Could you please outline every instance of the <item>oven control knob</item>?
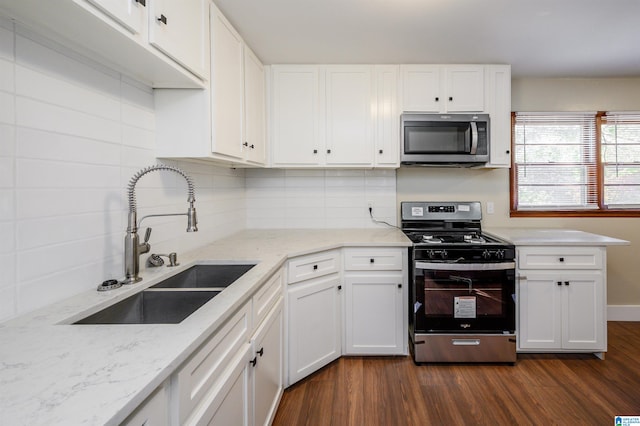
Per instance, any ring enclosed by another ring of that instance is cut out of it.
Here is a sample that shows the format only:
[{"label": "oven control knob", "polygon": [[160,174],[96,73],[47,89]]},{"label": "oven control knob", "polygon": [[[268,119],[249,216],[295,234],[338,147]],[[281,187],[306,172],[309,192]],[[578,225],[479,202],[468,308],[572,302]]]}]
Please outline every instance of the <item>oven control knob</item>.
[{"label": "oven control knob", "polygon": [[496,250],[495,255],[496,258],[499,259],[504,259],[505,255],[505,251],[503,250]]},{"label": "oven control knob", "polygon": [[447,259],[448,255],[448,254],[446,250],[442,250],[440,254],[441,254],[441,258],[443,259]]},{"label": "oven control knob", "polygon": [[491,253],[487,250],[484,250],[482,254],[482,257],[485,259],[489,259],[491,257]]},{"label": "oven control knob", "polygon": [[434,259],[435,255],[435,254],[434,250],[428,250],[427,254],[429,258],[430,259]]}]

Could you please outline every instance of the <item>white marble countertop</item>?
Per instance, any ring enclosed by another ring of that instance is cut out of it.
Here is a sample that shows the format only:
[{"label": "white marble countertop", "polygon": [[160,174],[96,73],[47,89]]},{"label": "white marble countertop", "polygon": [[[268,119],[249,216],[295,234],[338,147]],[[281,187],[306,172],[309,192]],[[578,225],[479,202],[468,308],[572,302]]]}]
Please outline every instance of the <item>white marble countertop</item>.
[{"label": "white marble countertop", "polygon": [[[349,246],[384,246],[407,247],[412,245],[400,230],[386,228],[376,229],[299,230],[268,230],[244,231],[189,253],[180,254],[181,266],[174,268],[161,268],[143,271],[141,283],[106,292],[89,291],[0,325],[0,425],[89,425],[118,424],[179,366],[195,349],[259,288],[271,274],[278,270],[288,258],[324,250]],[[217,296],[179,324],[163,325],[69,325],[75,321],[142,290],[197,263],[213,263],[223,261],[255,261],[257,265]]]},{"label": "white marble countertop", "polygon": [[549,245],[592,246],[629,245],[629,241],[591,233],[576,230],[556,229],[520,228],[485,228],[484,231],[502,238],[516,245],[535,245],[540,246]]}]

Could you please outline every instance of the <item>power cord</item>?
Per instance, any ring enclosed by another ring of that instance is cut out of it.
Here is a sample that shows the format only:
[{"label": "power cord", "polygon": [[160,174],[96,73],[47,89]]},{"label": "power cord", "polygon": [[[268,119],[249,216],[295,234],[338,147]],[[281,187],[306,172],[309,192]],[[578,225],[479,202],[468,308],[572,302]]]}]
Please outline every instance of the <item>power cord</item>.
[{"label": "power cord", "polygon": [[372,211],[373,209],[370,205],[368,208],[371,220],[375,223],[378,224],[382,224],[395,228],[400,229],[398,226],[394,225],[391,224],[385,221],[378,220],[375,218],[374,217]]}]

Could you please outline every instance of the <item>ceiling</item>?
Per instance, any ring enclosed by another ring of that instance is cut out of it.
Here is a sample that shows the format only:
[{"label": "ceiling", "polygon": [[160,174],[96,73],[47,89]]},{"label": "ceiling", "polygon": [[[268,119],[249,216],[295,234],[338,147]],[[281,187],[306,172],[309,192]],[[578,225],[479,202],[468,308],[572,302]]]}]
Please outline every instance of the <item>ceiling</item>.
[{"label": "ceiling", "polygon": [[265,64],[286,63],[488,63],[511,64],[513,77],[640,77],[640,0],[328,0],[215,0],[217,5]]}]

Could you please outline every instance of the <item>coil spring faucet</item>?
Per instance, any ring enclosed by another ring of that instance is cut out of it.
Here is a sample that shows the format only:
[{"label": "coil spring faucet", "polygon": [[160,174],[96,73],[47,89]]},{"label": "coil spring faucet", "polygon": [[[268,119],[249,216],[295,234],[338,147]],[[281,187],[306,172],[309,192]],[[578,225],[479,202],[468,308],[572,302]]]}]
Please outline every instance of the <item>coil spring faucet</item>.
[{"label": "coil spring faucet", "polygon": [[[177,167],[162,164],[158,164],[141,169],[130,180],[128,186],[128,201],[129,205],[128,220],[128,224],[124,244],[124,255],[125,277],[122,284],[130,284],[138,282],[143,279],[139,276],[139,256],[150,251],[149,239],[151,234],[151,227],[147,228],[143,242],[139,243],[138,229],[143,220],[148,217],[173,216],[182,215],[186,215],[188,222],[186,232],[197,232],[197,222],[196,211],[194,206],[195,198],[193,181],[184,171]],[[139,179],[143,176],[153,171],[159,171],[162,170],[172,171],[179,174],[187,181],[188,189],[188,200],[189,206],[186,213],[153,214],[142,217],[138,223],[137,218],[137,209],[135,193],[135,187]]]}]

